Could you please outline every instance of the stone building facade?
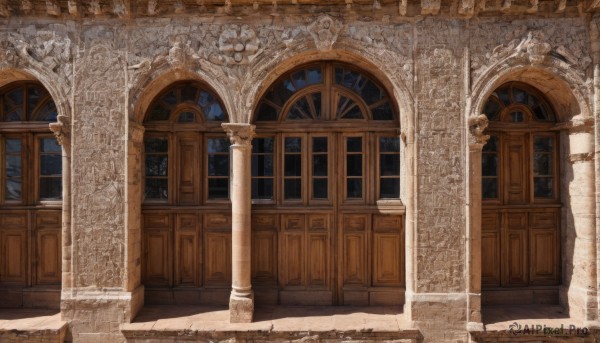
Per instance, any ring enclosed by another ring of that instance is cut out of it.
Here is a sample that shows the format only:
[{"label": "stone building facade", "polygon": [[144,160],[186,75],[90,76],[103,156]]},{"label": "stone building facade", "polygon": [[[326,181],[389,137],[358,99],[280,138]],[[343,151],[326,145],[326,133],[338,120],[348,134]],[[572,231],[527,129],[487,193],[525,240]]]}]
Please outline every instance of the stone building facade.
[{"label": "stone building facade", "polygon": [[[0,92],[3,96],[2,159],[20,155],[24,172],[30,166],[31,175],[11,175],[3,161],[0,225],[0,303],[5,307],[58,307],[74,342],[125,340],[119,325],[132,321],[145,304],[229,304],[232,322],[251,322],[254,307],[263,304],[402,306],[408,321],[430,342],[468,342],[482,327],[482,307],[505,303],[558,304],[588,327],[598,326],[600,182],[598,111],[600,100],[600,45],[597,1],[565,0],[458,0],[232,1],[72,0],[26,1],[0,0]],[[62,149],[62,201],[42,201],[45,148],[31,143],[31,156],[10,154],[9,143],[27,133],[31,142],[53,132]],[[9,119],[9,91],[42,85],[56,106],[52,119]],[[30,204],[10,202],[9,182],[33,183]],[[167,171],[152,175],[150,157],[162,153]],[[260,175],[253,163],[271,153],[270,171]],[[163,99],[178,109],[157,109],[167,116],[152,123],[153,111]],[[376,89],[367,94],[345,76],[366,80]],[[197,104],[187,110],[179,108],[189,88]],[[257,139],[272,139],[276,150],[258,151]],[[209,148],[227,133],[231,148]],[[316,155],[325,156],[326,173],[319,178]],[[296,87],[277,105],[277,92],[289,86]],[[164,151],[148,142],[156,137],[168,143]],[[394,146],[387,156],[381,139],[388,137]],[[294,138],[301,142],[298,150],[285,150]],[[384,172],[385,154],[392,162],[390,175]],[[329,150],[316,150],[320,138],[328,142]],[[260,104],[277,107],[273,118]],[[352,137],[360,140],[358,151],[351,150]],[[520,90],[528,94],[530,102],[518,100]],[[219,156],[225,167],[211,171]],[[492,102],[503,106],[496,119]],[[537,146],[545,142],[553,146],[548,152]],[[360,159],[357,175],[349,166]],[[487,144],[489,139],[500,142],[497,149]],[[260,183],[266,193],[253,194]],[[291,168],[296,155],[301,167]],[[390,105],[377,113],[380,104]]]}]

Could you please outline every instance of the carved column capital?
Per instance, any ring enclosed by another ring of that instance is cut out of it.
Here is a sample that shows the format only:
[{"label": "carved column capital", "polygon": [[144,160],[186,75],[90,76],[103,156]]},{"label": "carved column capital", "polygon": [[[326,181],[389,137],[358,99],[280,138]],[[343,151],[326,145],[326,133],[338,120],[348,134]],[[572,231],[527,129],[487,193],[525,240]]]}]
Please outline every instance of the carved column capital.
[{"label": "carved column capital", "polygon": [[145,130],[143,126],[134,122],[129,122],[129,128],[128,137],[129,141],[133,142],[134,143],[142,143]]},{"label": "carved column capital", "polygon": [[223,123],[222,126],[226,132],[230,140],[233,145],[246,146],[250,147],[253,138],[255,134],[255,126],[250,124],[234,123]]},{"label": "carved column capital", "polygon": [[49,125],[50,130],[53,132],[57,140],[58,144],[64,147],[68,147],[70,142],[70,126],[69,117],[62,115],[57,116],[57,122],[51,123]]},{"label": "carved column capital", "polygon": [[484,130],[488,127],[489,122],[485,114],[478,115],[474,115],[468,118],[468,125],[470,134],[469,139],[469,145],[473,146],[476,145],[480,145],[482,148],[484,144],[485,145],[490,137],[489,135],[484,135]]}]

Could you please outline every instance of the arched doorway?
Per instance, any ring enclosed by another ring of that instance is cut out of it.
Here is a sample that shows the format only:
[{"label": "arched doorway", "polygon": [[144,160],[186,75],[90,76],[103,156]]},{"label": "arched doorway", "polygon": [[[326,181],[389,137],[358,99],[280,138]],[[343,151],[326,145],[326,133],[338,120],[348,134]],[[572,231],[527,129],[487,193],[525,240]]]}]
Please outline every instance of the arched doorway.
[{"label": "arched doorway", "polygon": [[494,91],[487,101],[484,111],[490,122],[486,132],[490,137],[482,152],[482,304],[499,304],[558,303],[558,286],[560,282],[560,218],[559,135],[553,108],[537,89],[523,83],[511,82],[503,85]]},{"label": "arched doorway", "polygon": [[382,85],[367,73],[347,64],[329,61],[304,65],[285,73],[266,91],[255,110],[256,136],[253,140],[252,163],[252,242],[253,286],[258,297],[270,303],[324,305],[334,304],[363,305],[399,304],[404,302],[404,232],[403,223],[404,207],[400,200],[400,141],[398,116],[393,99]]},{"label": "arched doorway", "polygon": [[228,115],[215,93],[207,86],[200,82],[190,81],[176,83],[163,90],[151,103],[145,117],[144,153],[145,159],[142,211],[143,223],[142,282],[146,288],[146,303],[227,304],[231,285],[231,207],[229,199],[229,142],[220,124],[228,120]]},{"label": "arched doorway", "polygon": [[58,308],[60,301],[61,268],[62,178],[62,150],[49,128],[49,123],[56,122],[57,110],[53,100],[46,89],[39,82],[28,81],[11,83],[0,89],[0,178],[0,287],[3,297],[2,305],[8,307],[41,307]]}]

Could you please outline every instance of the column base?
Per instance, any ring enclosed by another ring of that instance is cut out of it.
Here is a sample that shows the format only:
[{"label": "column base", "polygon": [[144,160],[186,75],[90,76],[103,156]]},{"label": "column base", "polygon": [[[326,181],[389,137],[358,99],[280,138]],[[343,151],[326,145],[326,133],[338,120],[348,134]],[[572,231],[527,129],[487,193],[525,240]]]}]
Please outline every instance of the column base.
[{"label": "column base", "polygon": [[251,323],[253,319],[254,305],[254,296],[253,292],[246,296],[242,296],[232,293],[229,301],[230,319],[230,323]]}]

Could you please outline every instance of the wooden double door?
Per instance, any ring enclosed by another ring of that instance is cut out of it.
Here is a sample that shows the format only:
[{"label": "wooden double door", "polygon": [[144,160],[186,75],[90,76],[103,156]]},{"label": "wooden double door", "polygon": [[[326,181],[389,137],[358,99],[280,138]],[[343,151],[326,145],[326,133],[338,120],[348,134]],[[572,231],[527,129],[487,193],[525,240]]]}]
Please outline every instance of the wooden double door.
[{"label": "wooden double door", "polygon": [[[491,137],[483,152],[482,269],[482,285],[484,289],[484,302],[494,303],[496,300],[503,303],[513,301],[517,303],[540,302],[556,302],[558,295],[556,287],[560,281],[560,211],[558,169],[558,134],[553,132],[490,132]],[[520,290],[509,297],[505,291],[509,289]],[[493,292],[504,290],[504,293]]]},{"label": "wooden double door", "polygon": [[[385,305],[404,303],[404,242],[403,209],[396,186],[399,181],[399,138],[393,134],[329,132],[313,133],[282,133],[255,138],[259,146],[274,148],[255,149],[253,155],[253,186],[260,188],[255,194],[264,195],[266,199],[255,200],[252,215],[252,268],[253,284],[258,296],[268,303],[308,305]],[[263,173],[264,165],[260,163],[271,154],[273,163],[272,172]],[[273,184],[273,190],[267,189],[259,190],[263,184]]]}]

